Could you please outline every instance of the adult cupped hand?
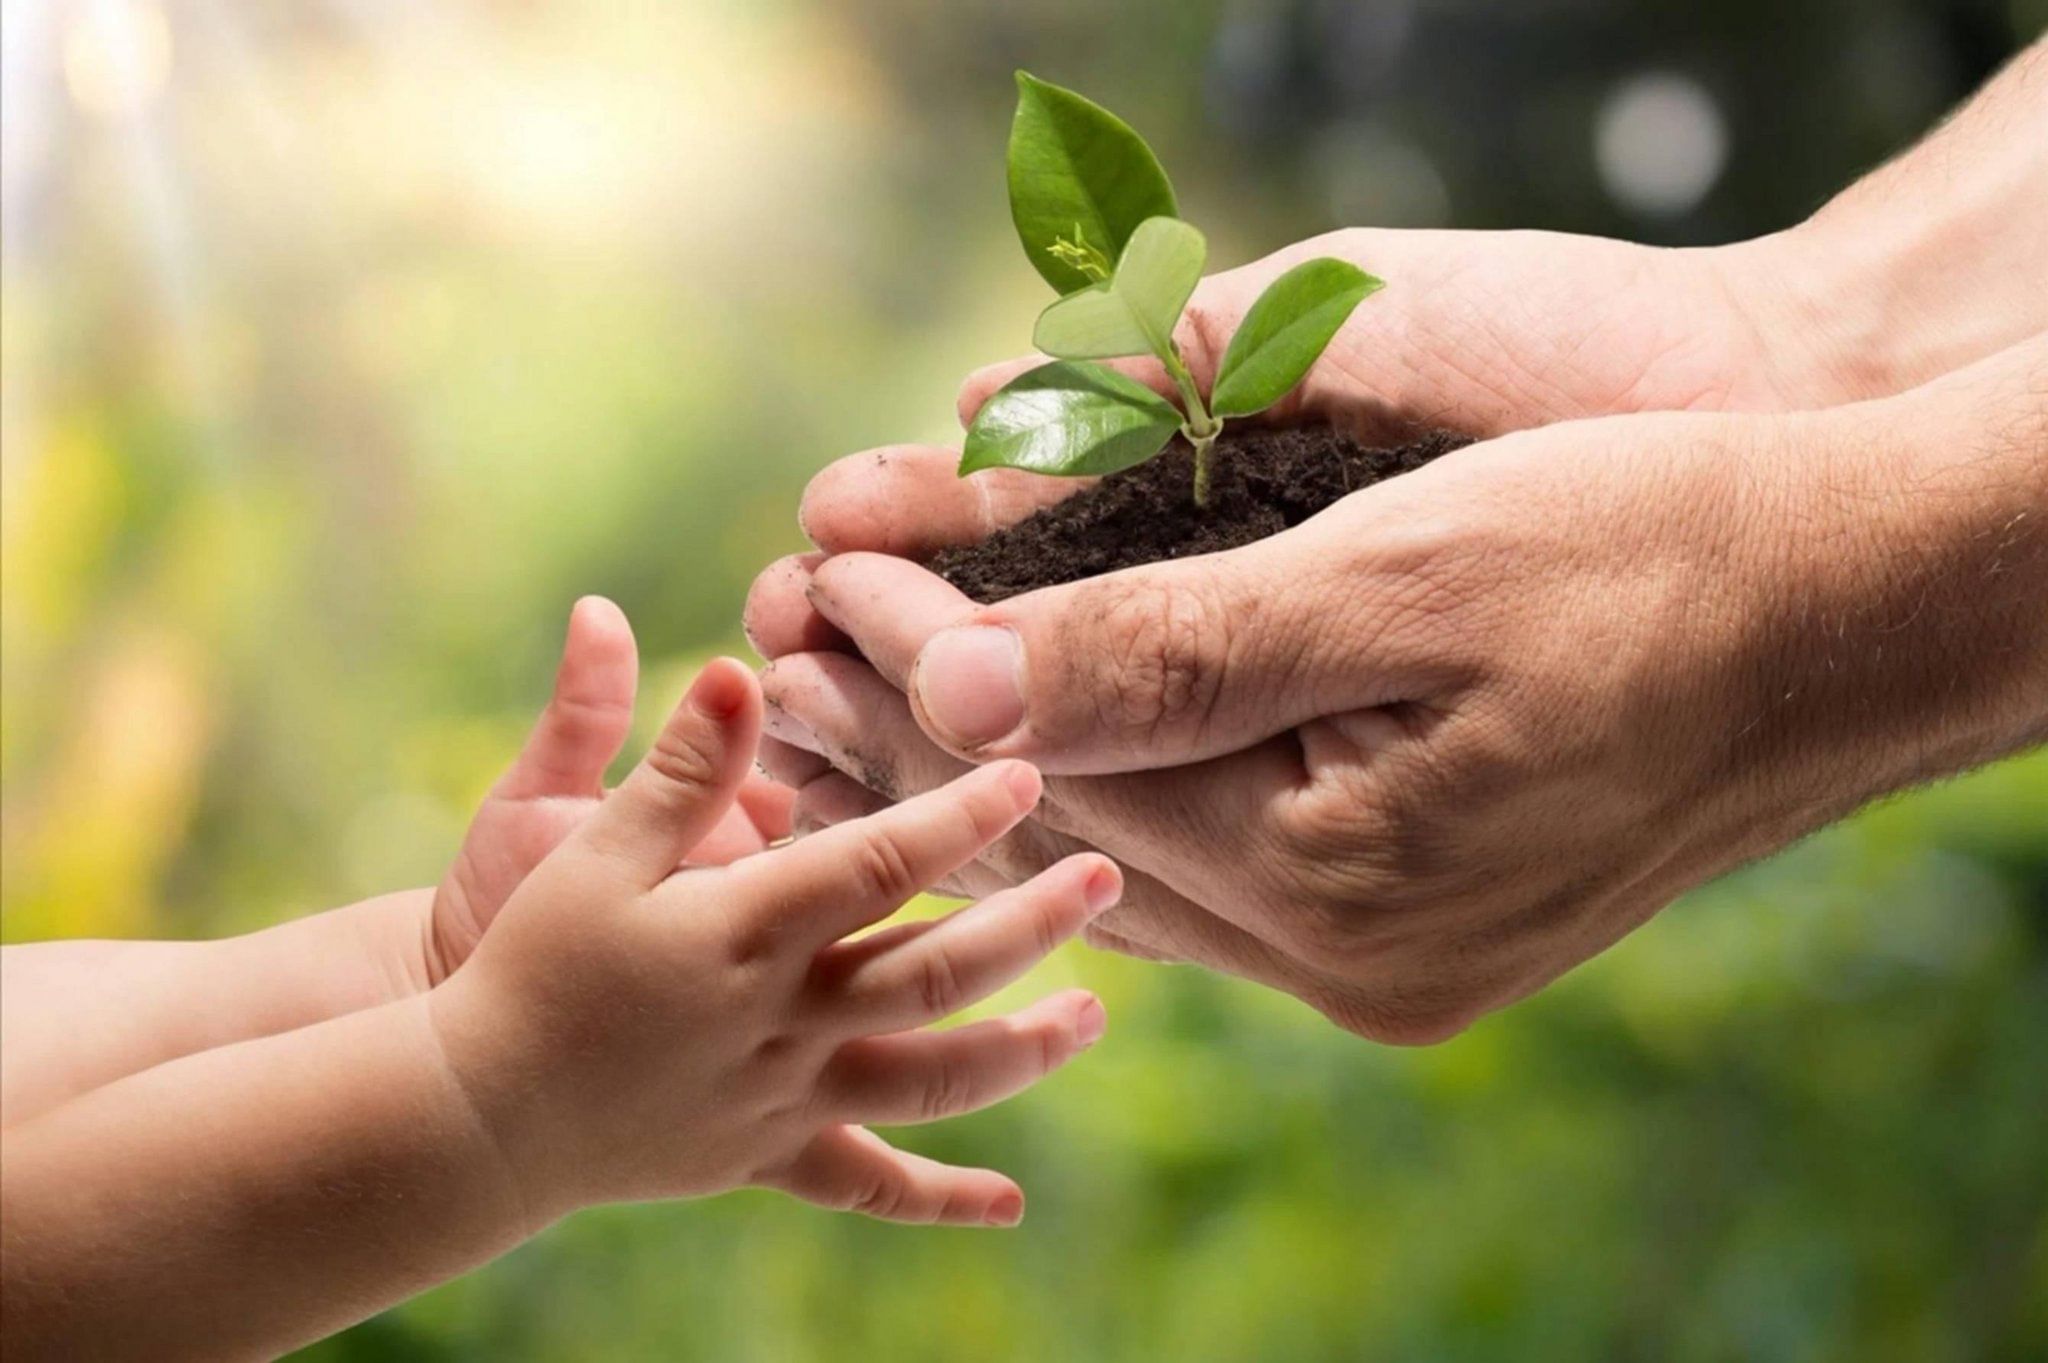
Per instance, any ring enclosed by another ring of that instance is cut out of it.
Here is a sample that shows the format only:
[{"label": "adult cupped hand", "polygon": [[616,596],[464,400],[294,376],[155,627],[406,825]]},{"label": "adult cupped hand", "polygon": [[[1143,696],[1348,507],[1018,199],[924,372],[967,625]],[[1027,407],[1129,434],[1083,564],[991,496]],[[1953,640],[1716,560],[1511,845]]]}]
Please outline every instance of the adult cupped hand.
[{"label": "adult cupped hand", "polygon": [[[1125,901],[1092,931],[1098,945],[1219,968],[1295,994],[1347,1029],[1397,1043],[1440,1040],[1604,948],[1690,885],[1800,834],[1916,771],[1930,737],[1872,733],[1872,679],[1827,659],[1814,622],[1884,620],[1892,581],[1855,553],[1907,465],[1866,455],[1901,419],[1878,403],[1798,418],[1671,413],[1568,422],[1485,442],[1347,500],[1286,534],[1226,554],[1149,566],[980,608],[905,557],[984,535],[1072,487],[1009,473],[955,480],[951,451],[901,447],[842,460],[813,483],[804,522],[824,551],[767,570],[749,603],[749,631],[766,656],[773,771],[800,788],[797,821],[829,824],[942,782],[968,762],[1025,756],[1053,775],[1037,818],[990,851],[961,888],[978,894],[1090,845],[1129,868]],[[1400,235],[1411,274],[1434,286],[1429,312],[1364,309],[1283,418],[1370,425],[1421,415],[1480,431],[1610,406],[1780,406],[1752,317],[1710,310],[1713,288],[1682,276],[1705,258],[1546,238],[1547,270],[1579,258],[1616,283],[1600,305],[1552,315],[1502,281],[1524,239]],[[1218,359],[1236,307],[1298,252],[1205,283],[1180,340],[1199,378]],[[1340,248],[1402,278],[1383,258],[1398,236],[1355,233]],[[969,381],[967,410],[1000,381],[999,371]]]}]

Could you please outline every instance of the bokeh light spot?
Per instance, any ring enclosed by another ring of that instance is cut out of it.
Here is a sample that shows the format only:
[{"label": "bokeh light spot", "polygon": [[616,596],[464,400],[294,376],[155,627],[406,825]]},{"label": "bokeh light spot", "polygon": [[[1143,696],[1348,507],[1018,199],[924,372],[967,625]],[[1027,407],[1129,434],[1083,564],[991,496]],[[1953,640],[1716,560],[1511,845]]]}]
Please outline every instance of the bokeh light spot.
[{"label": "bokeh light spot", "polygon": [[76,105],[87,113],[105,118],[133,113],[147,107],[163,92],[170,74],[173,52],[170,31],[162,10],[148,0],[97,0],[80,7],[65,33],[63,55],[65,85]]},{"label": "bokeh light spot", "polygon": [[1616,203],[1627,209],[1650,216],[1675,217],[1690,211],[1702,201],[1720,177],[1727,157],[1727,129],[1719,104],[1697,80],[1678,73],[1656,72],[1637,75],[1615,87],[1602,103],[1595,125],[1595,158],[1602,184]]}]

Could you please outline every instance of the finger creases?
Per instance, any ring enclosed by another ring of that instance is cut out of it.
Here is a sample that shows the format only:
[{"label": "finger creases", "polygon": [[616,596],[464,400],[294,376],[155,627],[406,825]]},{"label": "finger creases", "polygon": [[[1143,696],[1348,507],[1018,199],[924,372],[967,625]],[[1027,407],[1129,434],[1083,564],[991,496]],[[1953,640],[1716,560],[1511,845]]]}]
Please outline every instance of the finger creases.
[{"label": "finger creases", "polygon": [[763,1180],[798,1197],[823,1206],[905,1223],[1004,1226],[1015,1225],[1023,1215],[1023,1195],[1013,1180],[993,1171],[952,1166],[898,1150],[860,1126],[833,1126],[815,1136],[785,1168]]},{"label": "finger creases", "polygon": [[650,886],[667,877],[721,820],[735,801],[750,772],[762,722],[761,691],[750,669],[736,660],[724,657],[705,666],[642,760],[583,827],[584,842],[623,864]]},{"label": "finger creases", "polygon": [[1030,765],[1012,761],[978,769],[941,788],[863,818],[833,827],[735,866],[735,909],[749,929],[780,940],[801,940],[813,951],[893,912],[907,900],[967,864],[1019,822],[1036,803],[1042,783]]},{"label": "finger creases", "polygon": [[821,1086],[821,1099],[845,1120],[897,1124],[924,1122],[975,1111],[1021,1092],[1068,1062],[1100,1038],[1107,1024],[1101,1003],[1086,990],[1071,990],[1039,1001],[1015,1013],[942,1032],[923,1031],[860,1039],[843,1046],[828,1065]]},{"label": "finger creases", "polygon": [[603,597],[584,597],[573,608],[551,698],[514,763],[494,787],[494,794],[506,800],[556,796],[592,797],[602,794],[604,771],[623,745],[630,727],[637,682],[637,651],[630,625],[618,607]]},{"label": "finger creases", "polygon": [[882,952],[867,951],[859,940],[819,957],[816,968],[824,1008],[861,1033],[887,1032],[929,1024],[979,1001],[1022,976],[1060,944],[1072,938],[1122,896],[1122,876],[1113,862],[1095,852],[1067,858],[1018,887],[1001,891]]}]

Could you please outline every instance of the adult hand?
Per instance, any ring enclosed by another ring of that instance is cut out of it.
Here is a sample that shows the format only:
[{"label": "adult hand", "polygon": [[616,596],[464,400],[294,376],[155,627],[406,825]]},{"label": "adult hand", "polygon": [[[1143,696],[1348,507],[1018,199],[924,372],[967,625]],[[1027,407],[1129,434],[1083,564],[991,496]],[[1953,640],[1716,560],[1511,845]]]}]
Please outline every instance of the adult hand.
[{"label": "adult hand", "polygon": [[[2047,224],[2043,139],[2018,134],[2048,118],[2048,48],[2038,43],[1918,149],[1872,174],[1798,229],[1733,247],[1669,252],[1553,234],[1342,232],[1202,284],[1177,339],[1205,383],[1251,297],[1303,254],[1346,255],[1393,281],[1348,326],[1277,420],[1317,419],[1359,431],[1433,422],[1485,437],[1561,419],[1661,409],[1766,413],[1881,398],[1957,374],[1909,397],[1788,420],[1672,415],[1569,424],[1472,447],[1420,473],[1359,494],[1289,535],[1224,556],[1139,570],[978,611],[916,567],[849,551],[920,557],[1008,525],[1076,485],[1002,472],[955,480],[952,451],[905,446],[841,460],[812,483],[803,522],[821,551],[771,566],[749,599],[748,632],[770,659],[771,769],[801,786],[798,821],[833,823],[999,752],[1031,754],[1056,773],[1045,807],[967,873],[981,891],[1092,842],[1138,868],[1100,943],[1205,962],[1288,989],[1352,1029],[1399,1040],[1439,1037],[1600,948],[1682,888],[1881,792],[2009,749],[2048,732],[2043,664],[2043,351],[2048,295],[2032,286]],[[962,392],[965,417],[1018,366],[978,374]]]},{"label": "adult hand", "polygon": [[[1561,424],[1484,443],[1356,496],[1286,534],[1226,554],[1140,568],[979,608],[912,563],[872,552],[781,565],[756,592],[750,624],[775,661],[766,675],[778,767],[803,785],[796,817],[825,824],[938,783],[965,762],[1023,755],[1055,774],[1036,821],[990,852],[975,875],[1011,882],[1084,841],[1117,857],[1134,873],[1096,940],[1144,954],[1196,961],[1287,989],[1351,1030],[1395,1042],[1440,1039],[1605,947],[1684,889],[1888,790],[2004,752],[2048,732],[2048,640],[2038,606],[2048,596],[2047,341],[2035,341],[1922,391],[1885,401],[1787,417],[1658,414]],[[879,506],[853,490],[864,467],[877,485],[922,487],[952,536],[1029,504],[1013,480],[983,499],[924,454],[841,465],[824,506]],[[900,549],[904,537],[867,515],[874,542]],[[830,650],[830,631],[867,660]]]}]

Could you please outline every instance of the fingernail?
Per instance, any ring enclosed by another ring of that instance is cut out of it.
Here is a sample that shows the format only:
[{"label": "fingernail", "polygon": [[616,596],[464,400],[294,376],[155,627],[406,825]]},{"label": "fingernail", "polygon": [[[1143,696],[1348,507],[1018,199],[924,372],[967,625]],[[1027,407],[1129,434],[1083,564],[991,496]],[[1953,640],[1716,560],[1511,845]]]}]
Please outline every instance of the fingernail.
[{"label": "fingernail", "polygon": [[1107,1024],[1106,1013],[1099,1000],[1091,998],[1083,1006],[1076,1020],[1076,1034],[1079,1044],[1083,1047],[1092,1046],[1103,1036]]},{"label": "fingernail", "polygon": [[1091,912],[1099,914],[1116,903],[1120,896],[1122,888],[1122,879],[1119,870],[1112,864],[1105,863],[1099,866],[1091,873],[1084,889],[1085,900]]},{"label": "fingernail", "polygon": [[1001,773],[1000,780],[1005,784],[1018,805],[1028,809],[1035,806],[1042,791],[1042,779],[1036,768],[1027,762],[1012,761],[1000,764]]},{"label": "fingernail", "polygon": [[1001,1227],[1013,1227],[1021,1222],[1024,1208],[1022,1197],[1012,1193],[997,1198],[986,1211],[984,1219],[987,1225]]},{"label": "fingernail", "polygon": [[915,687],[926,718],[958,747],[971,750],[991,744],[1014,731],[1024,720],[1025,706],[1021,692],[1022,642],[1013,630],[996,626],[965,626],[943,631],[929,641],[919,655],[915,670]]},{"label": "fingernail", "polygon": [[732,660],[720,659],[708,665],[699,674],[689,689],[686,699],[691,708],[705,717],[717,720],[729,719],[745,705],[748,691],[747,679],[752,674]]}]

